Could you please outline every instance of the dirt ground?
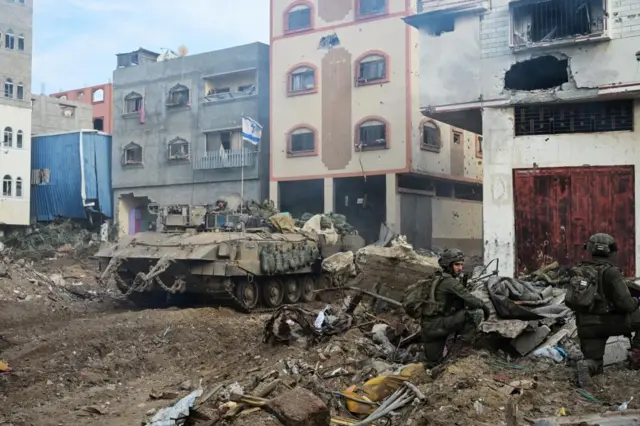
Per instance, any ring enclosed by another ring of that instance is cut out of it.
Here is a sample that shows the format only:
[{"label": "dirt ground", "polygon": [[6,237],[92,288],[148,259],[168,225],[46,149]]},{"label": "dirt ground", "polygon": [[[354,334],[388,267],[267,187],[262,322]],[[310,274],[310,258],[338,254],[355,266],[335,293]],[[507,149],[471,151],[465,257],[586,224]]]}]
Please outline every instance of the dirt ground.
[{"label": "dirt ground", "polygon": [[[339,367],[355,373],[370,360],[353,342],[363,333],[354,330],[311,349],[295,346],[275,346],[262,343],[263,326],[269,314],[242,314],[226,308],[208,308],[140,310],[104,296],[92,297],[92,269],[67,262],[52,262],[45,269],[48,276],[72,268],[77,270],[67,281],[81,280],[72,298],[64,285],[57,289],[19,278],[23,275],[14,271],[0,283],[4,297],[0,301],[0,359],[7,361],[13,371],[0,377],[0,425],[26,426],[89,425],[129,426],[140,424],[149,411],[167,406],[196,387],[237,381],[246,387],[274,371],[281,371],[284,360],[298,360],[326,372]],[[535,380],[537,388],[524,390],[518,401],[520,421],[550,416],[563,407],[568,414],[609,411],[635,394],[640,373],[627,371],[622,367],[608,368],[604,376],[597,379],[598,391],[592,394],[601,402],[593,402],[578,394],[572,383],[573,368],[544,361],[506,361],[505,357],[480,350],[451,363],[440,377],[419,383],[428,400],[425,405],[407,409],[405,413],[413,425],[502,425],[509,396],[500,390],[503,385],[520,379]],[[291,382],[317,389],[343,391],[351,379],[306,380],[290,377]],[[234,424],[275,425],[280,423],[259,411],[237,420]],[[154,400],[150,395],[157,395],[167,392],[171,398]],[[215,411],[218,403],[211,400],[210,411]]]}]

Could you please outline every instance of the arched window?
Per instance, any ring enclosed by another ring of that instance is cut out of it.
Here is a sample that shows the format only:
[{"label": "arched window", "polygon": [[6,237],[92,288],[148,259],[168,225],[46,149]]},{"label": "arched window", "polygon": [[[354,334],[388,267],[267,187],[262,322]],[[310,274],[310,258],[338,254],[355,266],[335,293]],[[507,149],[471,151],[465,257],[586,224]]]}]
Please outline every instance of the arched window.
[{"label": "arched window", "polygon": [[298,66],[289,72],[288,92],[291,94],[302,94],[315,92],[316,88],[316,71],[314,67],[305,65],[303,66]]},{"label": "arched window", "polygon": [[374,53],[366,54],[356,61],[356,69],[357,81],[356,85],[360,86],[370,84],[377,84],[381,82],[388,81],[388,59],[386,55],[380,52],[381,53]]},{"label": "arched window", "polygon": [[16,91],[16,95],[17,99],[22,100],[24,100],[24,84],[21,82],[17,84]]},{"label": "arched window", "polygon": [[17,179],[16,177],[16,184],[15,193],[16,197],[22,197],[22,180],[19,176]]},{"label": "arched window", "polygon": [[291,156],[297,156],[316,155],[316,130],[306,125],[300,125],[291,130],[288,135],[288,147],[287,154]]},{"label": "arched window", "polygon": [[131,92],[124,98],[125,102],[125,113],[133,113],[138,112],[141,110],[143,98],[139,93],[135,92]]},{"label": "arched window", "polygon": [[4,88],[4,96],[7,98],[13,98],[14,89],[13,80],[10,78],[5,81]]},{"label": "arched window", "polygon": [[122,160],[124,165],[138,164],[142,164],[142,147],[134,142],[132,142],[124,147]]},{"label": "arched window", "polygon": [[104,100],[104,90],[102,89],[98,89],[92,92],[92,102],[103,102]]},{"label": "arched window", "polygon": [[4,131],[3,146],[6,147],[12,147],[13,141],[13,131],[11,127],[5,127]]},{"label": "arched window", "polygon": [[290,7],[286,13],[285,24],[285,32],[298,31],[312,28],[312,7],[306,2],[298,2],[300,3],[295,3]]},{"label": "arched window", "polygon": [[18,130],[16,134],[16,148],[23,148],[23,131],[19,130]]},{"label": "arched window", "polygon": [[184,160],[189,158],[189,143],[185,140],[181,138],[177,137],[168,142],[168,156],[169,160]]},{"label": "arched window", "polygon": [[355,134],[356,138],[355,144],[356,150],[360,151],[380,149],[384,149],[388,147],[388,142],[389,126],[387,122],[379,118],[368,118],[363,120],[357,125]]},{"label": "arched window", "polygon": [[25,39],[24,35],[21,34],[18,38],[18,40],[17,47],[19,51],[24,51],[25,49]]},{"label": "arched window", "polygon": [[442,146],[440,129],[435,122],[429,120],[422,123],[422,129],[421,148],[424,150],[439,152]]},{"label": "arched window", "polygon": [[5,35],[5,48],[10,49],[14,49],[15,47],[15,36],[12,30],[8,30]]},{"label": "arched window", "polygon": [[185,86],[180,84],[177,84],[169,90],[167,101],[167,106],[184,106],[189,105],[189,99],[190,93],[189,89]]},{"label": "arched window", "polygon": [[11,196],[12,194],[12,179],[10,175],[5,175],[3,179],[3,196]]}]

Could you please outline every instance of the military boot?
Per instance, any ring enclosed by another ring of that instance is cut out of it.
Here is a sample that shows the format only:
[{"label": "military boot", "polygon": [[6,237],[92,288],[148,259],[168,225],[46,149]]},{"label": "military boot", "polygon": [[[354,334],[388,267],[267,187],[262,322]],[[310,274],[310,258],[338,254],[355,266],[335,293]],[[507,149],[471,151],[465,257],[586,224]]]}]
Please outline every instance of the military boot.
[{"label": "military boot", "polygon": [[599,374],[602,374],[603,370],[603,364],[602,360],[586,359],[578,361],[576,364],[577,374],[577,382],[579,387],[584,388],[590,388],[594,385],[592,377]]},{"label": "military boot", "polygon": [[640,348],[634,348],[636,349],[631,349],[628,354],[629,369],[634,370],[639,370],[640,368]]}]

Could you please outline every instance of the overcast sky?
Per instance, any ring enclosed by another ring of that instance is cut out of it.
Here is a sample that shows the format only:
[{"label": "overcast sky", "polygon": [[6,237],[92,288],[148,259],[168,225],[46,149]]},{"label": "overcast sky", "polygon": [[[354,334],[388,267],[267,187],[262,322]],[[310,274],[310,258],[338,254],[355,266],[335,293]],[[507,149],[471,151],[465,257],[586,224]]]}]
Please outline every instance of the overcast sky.
[{"label": "overcast sky", "polygon": [[32,91],[37,94],[43,92],[50,93],[104,83],[110,80],[116,63],[115,54],[132,51],[140,47],[159,52],[161,48],[170,48],[175,51],[183,43],[191,54],[199,53],[257,41],[269,43],[269,0],[34,0],[34,25],[33,72]]}]

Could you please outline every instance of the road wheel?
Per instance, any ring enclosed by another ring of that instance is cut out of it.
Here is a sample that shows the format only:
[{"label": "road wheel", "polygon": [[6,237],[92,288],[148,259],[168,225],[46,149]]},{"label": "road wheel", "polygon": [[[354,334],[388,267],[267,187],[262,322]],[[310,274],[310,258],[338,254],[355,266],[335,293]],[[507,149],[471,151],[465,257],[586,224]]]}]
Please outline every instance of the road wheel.
[{"label": "road wheel", "polygon": [[316,290],[315,281],[312,276],[306,275],[300,278],[300,284],[302,296],[301,297],[304,302],[308,303],[314,301],[316,297],[315,288]]},{"label": "road wheel", "polygon": [[269,308],[276,308],[282,304],[284,294],[282,281],[279,279],[270,279],[262,285],[262,296],[264,304]]},{"label": "road wheel", "polygon": [[301,295],[301,288],[298,281],[293,277],[289,277],[284,280],[284,299],[285,303],[293,304],[297,303],[300,299]]},{"label": "road wheel", "polygon": [[257,283],[254,279],[253,281],[243,280],[244,281],[237,282],[235,288],[236,297],[245,309],[249,310],[253,309],[257,306],[259,299],[259,292]]}]

